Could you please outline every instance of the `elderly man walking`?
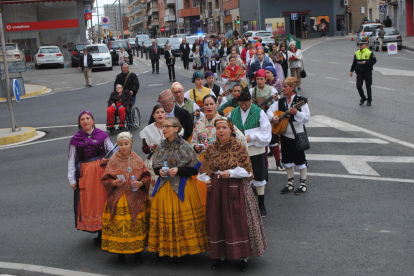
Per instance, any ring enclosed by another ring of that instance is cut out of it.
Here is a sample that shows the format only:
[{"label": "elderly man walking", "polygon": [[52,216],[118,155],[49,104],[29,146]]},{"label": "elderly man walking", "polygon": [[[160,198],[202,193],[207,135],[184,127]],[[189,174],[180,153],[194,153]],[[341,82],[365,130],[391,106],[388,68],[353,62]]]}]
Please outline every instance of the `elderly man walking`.
[{"label": "elderly man walking", "polygon": [[86,83],[86,86],[91,87],[91,75],[93,63],[93,60],[92,55],[87,52],[87,48],[84,48],[83,50],[83,54],[80,55],[79,63],[80,65],[78,68],[80,71],[81,69],[84,74],[85,79]]},{"label": "elderly man walking", "polygon": [[[152,41],[152,45],[153,46],[149,47],[149,56],[151,60],[152,70],[153,75],[155,70],[156,69],[156,73],[159,74],[159,67],[160,51],[161,53],[160,47],[156,44],[156,40],[155,39]],[[155,64],[156,66],[154,66]],[[155,68],[153,67],[157,67]]]}]

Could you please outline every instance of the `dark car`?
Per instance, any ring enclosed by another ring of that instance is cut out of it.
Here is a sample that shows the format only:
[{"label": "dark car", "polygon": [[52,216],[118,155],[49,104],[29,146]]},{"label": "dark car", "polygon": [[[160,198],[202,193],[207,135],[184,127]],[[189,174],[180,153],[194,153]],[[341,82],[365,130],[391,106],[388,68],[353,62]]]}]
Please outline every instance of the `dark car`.
[{"label": "dark car", "polygon": [[132,50],[129,42],[125,40],[121,40],[119,41],[109,41],[108,46],[109,49],[112,57],[112,62],[118,64],[120,48],[123,47],[125,51],[129,54],[129,61],[131,65],[132,63]]},{"label": "dark car", "polygon": [[[180,52],[179,48],[181,43],[182,43],[182,38],[169,38],[169,40],[168,44],[171,45],[171,50],[175,57],[179,57],[180,56]],[[192,45],[191,46],[192,48]]]},{"label": "dark car", "polygon": [[161,53],[159,54],[163,55],[166,48],[167,43],[168,45],[169,38],[156,38],[157,44],[160,48],[161,49]]},{"label": "dark car", "polygon": [[144,35],[140,34],[142,35],[137,35],[136,38],[136,44],[137,50],[141,51],[139,50],[141,50],[141,46],[143,41],[149,39],[149,36],[148,35]]},{"label": "dark car", "polygon": [[146,53],[149,46],[150,47],[152,44],[153,39],[146,39],[148,40],[144,40],[141,45],[142,48],[143,46],[143,50],[145,54]]},{"label": "dark car", "polygon": [[71,66],[74,67],[78,67],[79,65],[79,61],[80,53],[82,53],[83,49],[87,47],[91,43],[75,43],[69,50],[71,53]]}]

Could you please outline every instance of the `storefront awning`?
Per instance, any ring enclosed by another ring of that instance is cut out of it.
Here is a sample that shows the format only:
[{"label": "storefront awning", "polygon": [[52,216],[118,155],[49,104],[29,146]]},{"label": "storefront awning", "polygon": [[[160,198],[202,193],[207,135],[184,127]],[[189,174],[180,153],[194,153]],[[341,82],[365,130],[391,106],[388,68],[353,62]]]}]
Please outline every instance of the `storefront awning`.
[{"label": "storefront awning", "polygon": [[3,4],[24,4],[37,3],[54,2],[64,2],[77,1],[75,0],[0,0],[0,3]]},{"label": "storefront awning", "polygon": [[124,30],[124,35],[130,35],[130,31],[128,30]]},{"label": "storefront awning", "polygon": [[300,11],[289,11],[283,12],[284,16],[289,16],[293,13],[297,13],[299,15],[306,15],[311,14],[311,11],[309,10],[304,10]]}]

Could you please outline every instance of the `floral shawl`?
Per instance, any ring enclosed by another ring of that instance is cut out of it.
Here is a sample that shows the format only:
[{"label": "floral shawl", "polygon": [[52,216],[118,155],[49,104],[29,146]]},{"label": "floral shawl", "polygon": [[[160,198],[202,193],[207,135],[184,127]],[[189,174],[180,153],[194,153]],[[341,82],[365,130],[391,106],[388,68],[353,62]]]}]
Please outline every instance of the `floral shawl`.
[{"label": "floral shawl", "polygon": [[[107,204],[110,210],[112,220],[114,218],[117,204],[122,195],[125,193],[133,223],[135,223],[142,206],[148,197],[148,194],[151,176],[142,159],[135,153],[131,151],[130,158],[125,158],[117,151],[110,159],[107,164],[105,172],[101,179],[102,183],[105,187],[108,195],[107,200]],[[145,184],[138,191],[134,192],[131,189],[131,177],[134,175],[137,181],[141,181]],[[117,175],[123,175],[126,180],[124,184],[120,186],[114,186],[113,184],[114,180],[118,178]],[[132,169],[130,174],[127,170],[129,165]]]},{"label": "floral shawl", "polygon": [[237,78],[243,79],[241,78],[243,78],[245,74],[243,70],[240,66],[235,65],[234,70],[230,67],[232,66],[227,66],[221,76],[222,78],[226,78],[230,81],[238,81]]},{"label": "floral shawl", "polygon": [[271,86],[276,89],[276,90],[279,96],[279,92],[281,91],[282,87],[282,82],[279,78],[278,80],[275,76],[272,81],[268,81],[267,79],[266,84],[270,86]]}]

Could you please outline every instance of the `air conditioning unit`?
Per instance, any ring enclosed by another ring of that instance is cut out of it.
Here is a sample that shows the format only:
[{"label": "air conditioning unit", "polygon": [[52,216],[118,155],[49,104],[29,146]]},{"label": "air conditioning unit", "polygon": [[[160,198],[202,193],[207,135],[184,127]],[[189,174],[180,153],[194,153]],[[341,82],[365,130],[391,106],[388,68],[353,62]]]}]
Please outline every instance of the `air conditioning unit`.
[{"label": "air conditioning unit", "polygon": [[348,6],[349,5],[348,0],[341,0],[341,5],[344,6]]}]

